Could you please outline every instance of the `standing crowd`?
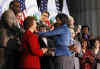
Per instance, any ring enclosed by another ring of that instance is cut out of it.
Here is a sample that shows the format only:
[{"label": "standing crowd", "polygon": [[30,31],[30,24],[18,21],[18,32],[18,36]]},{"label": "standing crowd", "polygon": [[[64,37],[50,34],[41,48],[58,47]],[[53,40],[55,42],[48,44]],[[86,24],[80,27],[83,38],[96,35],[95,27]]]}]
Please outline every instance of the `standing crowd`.
[{"label": "standing crowd", "polygon": [[20,7],[20,3],[15,0],[11,2],[9,6],[9,9],[4,12],[1,17],[0,22],[0,48],[4,48],[4,52],[2,52],[4,55],[3,60],[4,58],[4,64],[3,64],[1,69],[100,69],[100,36],[99,36],[95,38],[94,37],[92,34],[89,34],[89,27],[85,25],[83,26],[75,24],[74,18],[72,16],[68,16],[62,13],[58,13],[55,18],[56,18],[56,23],[50,22],[49,17],[50,15],[48,11],[43,11],[40,17],[40,21],[38,22],[37,22],[35,17],[33,16],[28,16],[24,19],[25,20],[21,19],[22,12],[19,7]]}]

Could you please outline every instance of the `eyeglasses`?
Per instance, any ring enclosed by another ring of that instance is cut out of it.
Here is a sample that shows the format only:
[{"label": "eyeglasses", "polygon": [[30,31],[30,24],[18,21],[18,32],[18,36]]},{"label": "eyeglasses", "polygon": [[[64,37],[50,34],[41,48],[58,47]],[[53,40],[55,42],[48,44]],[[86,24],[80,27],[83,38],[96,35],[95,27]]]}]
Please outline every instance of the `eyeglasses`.
[{"label": "eyeglasses", "polygon": [[44,15],[42,16],[49,17],[48,15]]}]

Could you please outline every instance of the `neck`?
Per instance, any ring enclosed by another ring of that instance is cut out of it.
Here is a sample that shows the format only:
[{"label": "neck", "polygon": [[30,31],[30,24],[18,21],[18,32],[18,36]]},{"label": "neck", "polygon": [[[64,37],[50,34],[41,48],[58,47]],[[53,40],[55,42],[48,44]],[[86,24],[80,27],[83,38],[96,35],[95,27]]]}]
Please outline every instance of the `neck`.
[{"label": "neck", "polygon": [[84,54],[86,52],[86,48],[83,48],[82,51]]},{"label": "neck", "polygon": [[34,32],[35,30],[31,28],[29,28],[29,31]]}]

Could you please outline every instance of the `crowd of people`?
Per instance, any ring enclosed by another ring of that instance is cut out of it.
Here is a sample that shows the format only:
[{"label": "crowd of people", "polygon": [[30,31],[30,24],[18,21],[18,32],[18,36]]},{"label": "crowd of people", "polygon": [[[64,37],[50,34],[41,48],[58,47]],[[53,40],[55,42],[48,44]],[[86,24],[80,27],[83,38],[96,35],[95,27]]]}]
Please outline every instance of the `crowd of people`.
[{"label": "crowd of people", "polygon": [[2,69],[100,69],[100,65],[99,67],[100,61],[100,36],[99,36],[95,38],[94,37],[93,35],[89,34],[89,27],[85,25],[83,26],[75,24],[75,21],[73,17],[71,16],[67,16],[67,15],[62,13],[58,13],[55,18],[56,20],[56,22],[54,22],[50,23],[49,17],[50,15],[48,11],[43,11],[40,17],[40,21],[38,23],[36,20],[34,16],[28,16],[24,19],[21,19],[21,14],[22,12],[19,7],[20,5],[20,3],[15,0],[10,3],[8,10],[5,11],[2,15],[0,21],[0,47],[4,49],[4,53],[3,51],[4,57],[4,64],[2,67]]}]

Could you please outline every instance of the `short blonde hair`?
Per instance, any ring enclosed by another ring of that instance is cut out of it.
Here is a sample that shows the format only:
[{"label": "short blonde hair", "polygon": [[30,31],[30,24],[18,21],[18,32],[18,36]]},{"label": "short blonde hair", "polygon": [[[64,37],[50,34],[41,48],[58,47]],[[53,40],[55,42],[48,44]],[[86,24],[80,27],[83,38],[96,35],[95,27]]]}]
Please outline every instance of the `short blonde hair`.
[{"label": "short blonde hair", "polygon": [[68,16],[68,19],[69,21],[72,20],[74,21],[74,17],[70,16]]}]

